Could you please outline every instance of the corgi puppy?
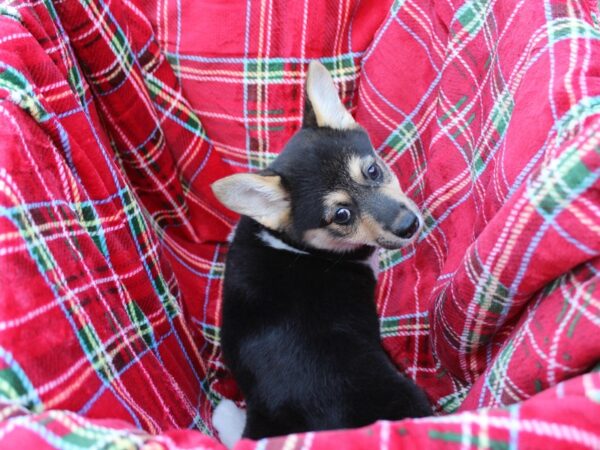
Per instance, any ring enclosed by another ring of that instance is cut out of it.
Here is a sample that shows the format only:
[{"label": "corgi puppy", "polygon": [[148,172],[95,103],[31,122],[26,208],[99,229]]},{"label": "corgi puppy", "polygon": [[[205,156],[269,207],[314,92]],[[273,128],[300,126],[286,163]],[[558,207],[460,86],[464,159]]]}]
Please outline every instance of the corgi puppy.
[{"label": "corgi puppy", "polygon": [[378,319],[374,298],[377,276],[377,248],[396,249],[414,242],[422,228],[422,219],[416,206],[403,192],[395,175],[375,152],[367,134],[355,121],[343,105],[330,75],[322,64],[314,61],[309,66],[306,88],[307,96],[302,127],[268,168],[258,173],[237,174],[219,180],[212,185],[213,193],[228,208],[242,215],[228,253],[225,272],[221,338],[223,357],[245,397],[247,405],[246,417],[229,402],[222,402],[215,411],[214,422],[222,440],[231,446],[242,432],[231,430],[231,422],[243,427],[243,437],[254,439],[318,430],[360,427],[381,419],[392,420],[431,415],[431,407],[423,391],[399,372],[381,346]]}]

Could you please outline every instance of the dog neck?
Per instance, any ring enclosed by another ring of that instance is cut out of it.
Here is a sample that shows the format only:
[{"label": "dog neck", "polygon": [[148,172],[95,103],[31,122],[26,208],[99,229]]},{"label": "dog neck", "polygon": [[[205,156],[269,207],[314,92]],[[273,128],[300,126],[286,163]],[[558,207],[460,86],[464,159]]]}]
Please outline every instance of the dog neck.
[{"label": "dog neck", "polygon": [[267,228],[252,219],[247,219],[252,222],[254,233],[262,243],[264,245],[279,250],[302,255],[339,262],[347,261],[348,262],[358,262],[363,263],[368,260],[376,254],[376,248],[371,246],[365,245],[359,247],[355,249],[344,252],[338,252],[314,248],[298,241],[294,239],[284,232],[276,231]]}]

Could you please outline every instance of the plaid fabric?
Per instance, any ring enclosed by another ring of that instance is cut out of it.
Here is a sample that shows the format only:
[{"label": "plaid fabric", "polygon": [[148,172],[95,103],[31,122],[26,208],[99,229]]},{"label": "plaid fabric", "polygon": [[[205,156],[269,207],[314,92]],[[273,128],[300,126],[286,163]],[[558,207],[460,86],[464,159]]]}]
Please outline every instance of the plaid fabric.
[{"label": "plaid fabric", "polygon": [[0,257],[0,447],[73,448],[135,447],[216,448],[209,415],[221,397],[241,398],[221,362],[218,345],[221,284],[227,236],[236,219],[211,196],[209,184],[228,173],[265,168],[300,124],[307,62],[318,57],[330,68],[350,109],[370,133],[376,149],[397,172],[403,186],[425,212],[426,228],[417,247],[383,253],[377,300],[384,344],[400,369],[426,389],[439,417],[380,424],[360,430],[313,434],[238,445],[240,449],[255,448],[600,448],[600,374],[592,371],[600,359],[600,16],[596,0],[419,2],[414,0],[264,1],[215,2],[209,1],[61,0],[0,3]]}]

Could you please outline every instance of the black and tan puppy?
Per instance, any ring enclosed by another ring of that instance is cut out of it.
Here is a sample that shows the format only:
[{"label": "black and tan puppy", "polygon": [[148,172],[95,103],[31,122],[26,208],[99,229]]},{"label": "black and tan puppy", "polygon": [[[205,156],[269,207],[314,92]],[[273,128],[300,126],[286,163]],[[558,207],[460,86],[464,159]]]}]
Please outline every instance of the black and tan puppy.
[{"label": "black and tan puppy", "polygon": [[[393,420],[432,414],[425,394],[410,380],[399,373],[381,346],[378,319],[374,301],[378,247],[398,248],[413,242],[421,229],[421,218],[415,205],[401,190],[396,176],[376,154],[367,135],[341,103],[337,90],[326,68],[317,62],[311,62],[308,73],[306,109],[303,126],[292,138],[277,159],[264,171],[254,174],[238,174],[217,181],[212,187],[217,198],[227,207],[243,216],[237,227],[226,261],[221,337],[223,356],[247,400],[247,418],[243,436],[254,439],[305,431],[357,427],[382,419]],[[222,403],[215,412],[214,423],[225,443],[232,444],[230,419],[235,419],[235,413],[227,410],[232,404]]]}]

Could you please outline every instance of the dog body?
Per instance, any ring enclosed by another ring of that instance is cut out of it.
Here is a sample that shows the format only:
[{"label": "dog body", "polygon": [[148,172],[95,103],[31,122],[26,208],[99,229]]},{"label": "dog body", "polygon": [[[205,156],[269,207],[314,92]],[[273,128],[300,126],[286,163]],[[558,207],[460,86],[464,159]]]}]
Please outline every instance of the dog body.
[{"label": "dog body", "polygon": [[363,248],[343,254],[320,252],[301,253],[274,246],[272,240],[264,239],[265,233],[272,234],[252,219],[244,217],[239,224],[227,261],[223,309],[222,348],[225,360],[246,398],[248,409],[244,436],[252,439],[312,430],[358,427],[382,419],[392,420],[427,415],[430,411],[426,398],[411,381],[400,375],[380,345],[379,322],[373,298],[376,280],[368,261],[374,248]]},{"label": "dog body", "polygon": [[432,414],[426,396],[413,382],[399,373],[381,346],[377,313],[374,301],[377,247],[396,248],[414,242],[422,224],[416,207],[401,191],[396,177],[375,153],[366,133],[357,125],[341,103],[332,80],[324,67],[311,62],[307,84],[307,105],[303,126],[269,168],[259,174],[239,174],[220,180],[213,185],[214,194],[229,208],[243,214],[228,252],[225,275],[221,337],[223,356],[247,400],[247,417],[244,436],[252,439],[315,430],[357,427],[382,419],[394,420]]}]

